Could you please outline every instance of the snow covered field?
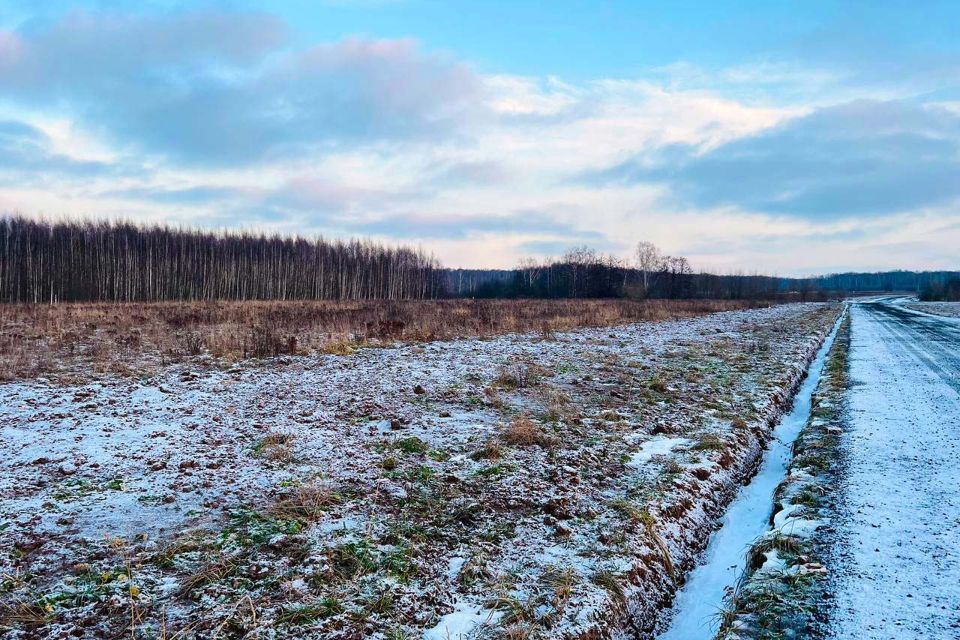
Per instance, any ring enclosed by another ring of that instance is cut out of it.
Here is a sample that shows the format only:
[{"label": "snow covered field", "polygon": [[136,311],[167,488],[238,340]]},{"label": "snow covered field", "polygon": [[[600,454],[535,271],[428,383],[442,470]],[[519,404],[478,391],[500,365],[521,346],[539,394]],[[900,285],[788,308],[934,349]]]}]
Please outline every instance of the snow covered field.
[{"label": "snow covered field", "polygon": [[960,302],[918,302],[914,301],[904,305],[909,308],[931,314],[955,318],[960,318]]},{"label": "snow covered field", "polygon": [[142,379],[105,376],[78,386],[57,386],[42,380],[0,385],[0,621],[13,637],[130,635],[131,625],[142,637],[211,637],[215,636],[359,638],[551,637],[650,632],[681,574],[692,567],[722,509],[757,462],[762,445],[839,308],[812,304],[716,314],[689,320],[574,331],[549,338],[527,335],[359,350],[351,355],[283,358],[228,370],[175,365]]}]

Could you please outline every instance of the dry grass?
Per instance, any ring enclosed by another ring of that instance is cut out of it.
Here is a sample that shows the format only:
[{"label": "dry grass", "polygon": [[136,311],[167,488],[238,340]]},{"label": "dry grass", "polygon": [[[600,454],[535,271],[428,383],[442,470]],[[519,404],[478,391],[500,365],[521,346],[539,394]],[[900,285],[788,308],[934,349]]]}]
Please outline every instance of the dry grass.
[{"label": "dry grass", "polygon": [[499,460],[503,454],[503,447],[497,440],[489,440],[482,446],[471,454],[471,458],[475,460]]},{"label": "dry grass", "polygon": [[313,483],[298,486],[280,496],[268,509],[269,515],[282,520],[292,520],[300,522],[313,522],[317,520],[331,507],[341,502],[341,497],[328,486]]},{"label": "dry grass", "polygon": [[552,444],[553,438],[538,424],[526,416],[519,416],[503,428],[500,435],[503,441],[507,444],[517,446],[538,446],[547,447]]},{"label": "dry grass", "polygon": [[294,448],[295,434],[286,432],[271,431],[255,447],[255,453],[267,459],[280,463],[288,463],[293,460],[295,455]]},{"label": "dry grass", "polygon": [[435,301],[286,301],[123,303],[0,304],[0,381],[41,376],[69,377],[91,373],[140,374],[165,363],[206,355],[224,362],[317,352],[347,354],[366,344],[492,336],[510,332],[537,332],[542,336],[586,326],[600,326],[691,317],[717,311],[763,306],[767,303],[739,301],[680,300],[629,301],[625,300],[443,300]]},{"label": "dry grass", "polygon": [[39,626],[49,621],[51,614],[52,613],[39,604],[16,601],[11,603],[0,603],[0,630],[11,628],[18,626],[32,627]]},{"label": "dry grass", "polygon": [[229,576],[236,568],[240,563],[241,558],[237,557],[232,557],[224,555],[204,565],[181,582],[178,590],[178,594],[183,595],[189,594],[193,590]]}]

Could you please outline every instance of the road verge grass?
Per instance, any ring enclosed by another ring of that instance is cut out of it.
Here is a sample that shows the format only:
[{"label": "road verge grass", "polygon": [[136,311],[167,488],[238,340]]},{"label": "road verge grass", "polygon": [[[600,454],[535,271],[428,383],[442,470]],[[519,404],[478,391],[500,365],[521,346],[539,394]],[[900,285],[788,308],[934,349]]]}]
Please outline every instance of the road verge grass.
[{"label": "road verge grass", "polygon": [[792,637],[815,638],[825,616],[824,606],[828,569],[825,565],[825,545],[822,534],[828,516],[829,500],[837,487],[840,437],[844,427],[844,393],[849,384],[848,357],[850,338],[850,318],[848,314],[842,322],[815,393],[810,418],[793,445],[793,457],[786,477],[777,489],[770,530],[753,543],[747,552],[746,569],[720,611],[721,624],[717,640],[769,640]]}]

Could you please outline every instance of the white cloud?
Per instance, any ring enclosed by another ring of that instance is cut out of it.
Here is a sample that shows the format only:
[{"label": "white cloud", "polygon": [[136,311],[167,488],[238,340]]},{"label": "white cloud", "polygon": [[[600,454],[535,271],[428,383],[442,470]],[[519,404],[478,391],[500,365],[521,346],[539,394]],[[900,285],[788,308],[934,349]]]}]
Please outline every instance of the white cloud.
[{"label": "white cloud", "polygon": [[[705,268],[800,272],[826,265],[912,266],[901,261],[912,255],[919,266],[940,266],[960,227],[948,209],[891,210],[869,218],[802,220],[748,207],[737,199],[671,200],[677,189],[669,180],[597,185],[579,179],[583,174],[630,160],[642,167],[655,164],[679,144],[699,157],[805,120],[837,81],[836,73],[772,62],[738,66],[711,74],[691,64],[677,64],[639,78],[601,78],[575,83],[552,77],[480,74],[467,63],[431,53],[412,40],[351,39],[296,49],[287,36],[289,27],[263,15],[169,14],[158,17],[111,17],[103,21],[77,14],[27,34],[0,31],[0,86],[4,93],[3,116],[40,132],[24,168],[41,182],[17,179],[0,188],[0,209],[52,214],[118,216],[153,221],[324,234],[369,233],[387,241],[420,242],[450,266],[512,266],[532,248],[587,243],[626,255],[636,239],[649,239]],[[787,101],[766,87],[792,85],[806,98]],[[763,191],[746,182],[725,184],[732,191]],[[764,160],[774,166],[784,154],[769,152]],[[93,172],[100,164],[116,170]]]}]

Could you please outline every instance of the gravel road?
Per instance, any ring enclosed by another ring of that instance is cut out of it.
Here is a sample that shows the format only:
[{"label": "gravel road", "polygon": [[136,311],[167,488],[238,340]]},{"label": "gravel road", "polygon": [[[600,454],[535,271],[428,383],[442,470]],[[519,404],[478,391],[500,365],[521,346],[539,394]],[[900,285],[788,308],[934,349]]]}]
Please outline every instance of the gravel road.
[{"label": "gravel road", "polygon": [[933,316],[902,307],[899,300],[889,298],[852,304],[851,385],[849,400],[849,426],[842,445],[845,478],[840,498],[832,577],[835,602],[828,633],[830,638],[863,640],[929,638],[960,638],[960,415],[960,320]]}]

